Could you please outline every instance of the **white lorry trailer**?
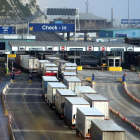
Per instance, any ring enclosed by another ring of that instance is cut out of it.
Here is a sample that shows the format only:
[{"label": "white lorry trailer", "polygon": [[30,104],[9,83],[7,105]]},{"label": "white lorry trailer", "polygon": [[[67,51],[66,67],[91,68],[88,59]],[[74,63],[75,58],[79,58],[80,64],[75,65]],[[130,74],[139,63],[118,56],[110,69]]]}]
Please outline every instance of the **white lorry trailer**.
[{"label": "white lorry trailer", "polygon": [[42,76],[42,95],[44,99],[45,102],[47,102],[47,88],[48,82],[54,82],[52,83],[56,82],[59,82],[59,80],[54,76],[49,77],[51,76]]},{"label": "white lorry trailer", "polygon": [[76,134],[80,134],[85,138],[90,138],[90,133],[91,121],[94,120],[104,120],[104,115],[99,111],[95,108],[87,108],[79,107],[78,109],[77,107],[76,122]]},{"label": "white lorry trailer", "polygon": [[47,88],[47,97],[48,101],[47,99],[49,105],[51,108],[55,107],[56,91],[56,89],[67,89],[67,88],[63,83],[59,82],[54,82],[56,83],[50,82],[52,83],[48,83]]},{"label": "white lorry trailer", "polygon": [[65,101],[65,97],[77,97],[77,96],[72,90],[68,89],[57,89],[56,92],[55,109],[55,111],[58,115],[59,113],[60,118],[64,118],[64,111]]},{"label": "white lorry trailer", "polygon": [[75,92],[78,96],[79,97],[84,97],[85,94],[98,94],[97,91],[96,91],[92,88],[89,86],[75,86]]},{"label": "white lorry trailer", "polygon": [[111,120],[92,120],[91,123],[91,136],[90,136],[91,138],[89,139],[94,140],[125,140],[125,131],[119,126],[114,122]]},{"label": "white lorry trailer", "polygon": [[84,99],[90,103],[90,107],[93,107],[97,109],[102,113],[105,115],[105,119],[108,120],[109,118],[109,100],[103,96],[99,94],[85,94],[84,97]]},{"label": "white lorry trailer", "polygon": [[21,66],[22,70],[28,72],[37,72],[37,68],[38,58],[33,57],[29,57],[26,56],[22,57]]},{"label": "white lorry trailer", "polygon": [[66,97],[65,100],[65,105],[64,118],[64,122],[68,125],[73,129],[75,129],[76,122],[76,118],[77,108],[80,107],[90,108],[90,105],[84,98],[80,97]]},{"label": "white lorry trailer", "polygon": [[63,81],[63,82],[67,87],[67,88],[72,90],[73,92],[75,90],[75,86],[82,86],[82,81],[76,77],[65,77]]}]

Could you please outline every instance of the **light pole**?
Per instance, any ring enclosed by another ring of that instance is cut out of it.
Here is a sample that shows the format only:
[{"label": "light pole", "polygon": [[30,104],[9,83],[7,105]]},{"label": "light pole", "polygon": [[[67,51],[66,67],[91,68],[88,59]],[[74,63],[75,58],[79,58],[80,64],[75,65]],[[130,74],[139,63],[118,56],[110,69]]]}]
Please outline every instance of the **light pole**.
[{"label": "light pole", "polygon": [[85,0],[86,6],[86,13],[88,13],[88,10],[89,0]]},{"label": "light pole", "polygon": [[23,35],[24,33],[24,22],[25,18],[21,19],[23,20]]},{"label": "light pole", "polygon": [[44,24],[45,22],[45,18],[47,6],[46,8],[45,6],[44,11]]},{"label": "light pole", "polygon": [[128,1],[128,28],[129,26],[129,0]]}]

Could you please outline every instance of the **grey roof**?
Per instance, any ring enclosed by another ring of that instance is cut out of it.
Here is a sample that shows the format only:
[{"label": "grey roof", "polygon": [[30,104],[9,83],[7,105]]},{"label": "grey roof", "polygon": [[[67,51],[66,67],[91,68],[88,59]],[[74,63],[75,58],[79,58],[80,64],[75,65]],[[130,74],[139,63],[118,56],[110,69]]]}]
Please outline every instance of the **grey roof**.
[{"label": "grey roof", "polygon": [[51,67],[56,67],[58,66],[53,63],[44,63],[44,66]]},{"label": "grey roof", "polygon": [[102,29],[98,31],[121,31],[134,30],[140,30],[140,29],[132,28],[109,28],[105,29]]},{"label": "grey roof", "polygon": [[78,75],[74,72],[63,72],[64,77],[66,75],[70,76],[68,75],[72,76],[70,75],[75,76]]},{"label": "grey roof", "polygon": [[58,81],[59,82],[57,78],[54,76],[42,76],[43,80],[46,81]]},{"label": "grey roof", "polygon": [[[67,99],[71,104],[75,105],[91,105],[82,97],[66,97],[66,101]],[[90,107],[91,106],[89,106],[89,107]]]},{"label": "grey roof", "polygon": [[104,116],[104,114],[103,114],[98,110],[95,108],[88,108],[82,107],[78,107],[77,110],[79,110],[81,112],[86,116]]},{"label": "grey roof", "polygon": [[99,94],[85,94],[84,96],[92,100],[93,101],[110,101],[108,99],[103,96]]},{"label": "grey roof", "polygon": [[117,132],[119,131],[120,132],[125,132],[123,129],[114,122],[111,120],[92,120],[92,123],[98,127],[101,131],[105,132],[106,131],[110,131],[115,132],[113,131]]},{"label": "grey roof", "polygon": [[52,83],[47,83],[53,88],[67,88],[63,83],[59,82],[54,82],[56,83],[50,82]]},{"label": "grey roof", "polygon": [[43,47],[50,46],[64,46],[73,47],[71,46],[78,47],[84,47],[89,46],[100,47],[104,46],[109,47],[128,47],[132,46],[132,45],[120,42],[103,42],[105,43],[99,42],[58,42],[42,41],[29,41],[31,42],[27,41],[28,42],[24,41],[17,41],[19,42],[15,41],[11,41],[9,42],[11,47],[14,46],[12,47],[18,46],[16,47],[21,46],[35,46],[39,47],[39,46]]},{"label": "grey roof", "polygon": [[77,64],[75,63],[66,63],[66,65],[65,63],[66,67],[74,67],[72,66],[77,67]]},{"label": "grey roof", "polygon": [[64,79],[69,82],[81,82],[81,80],[79,78],[75,77],[65,77]]},{"label": "grey roof", "polygon": [[97,91],[96,91],[92,88],[89,86],[75,86],[75,90],[77,88],[80,92],[85,93],[93,93],[97,94]]},{"label": "grey roof", "polygon": [[78,95],[71,90],[69,89],[57,89],[58,93],[63,96],[68,95],[69,97],[69,95],[73,96],[77,96]]},{"label": "grey roof", "polygon": [[[107,20],[107,19],[94,15],[91,13],[79,13],[79,20]],[[74,20],[75,18],[75,16],[62,16],[58,18],[67,19],[69,19],[67,18]]]},{"label": "grey roof", "polygon": [[51,71],[58,71],[58,68],[56,67],[48,67],[44,70],[48,71],[46,70]]},{"label": "grey roof", "polygon": [[46,60],[38,60],[39,63],[52,63],[50,61]]},{"label": "grey roof", "polygon": [[66,67],[65,70],[76,70],[78,68],[76,67]]}]

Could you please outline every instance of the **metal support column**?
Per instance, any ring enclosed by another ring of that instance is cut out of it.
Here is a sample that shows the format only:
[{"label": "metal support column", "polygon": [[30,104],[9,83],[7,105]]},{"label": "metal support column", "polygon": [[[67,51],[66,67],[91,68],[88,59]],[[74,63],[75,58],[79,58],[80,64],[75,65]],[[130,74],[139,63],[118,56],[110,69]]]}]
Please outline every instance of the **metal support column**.
[{"label": "metal support column", "polygon": [[84,41],[87,42],[87,32],[85,32],[84,35]]},{"label": "metal support column", "polygon": [[70,41],[70,32],[67,32],[67,41]]},{"label": "metal support column", "polygon": [[76,63],[76,51],[74,51],[74,63]]}]

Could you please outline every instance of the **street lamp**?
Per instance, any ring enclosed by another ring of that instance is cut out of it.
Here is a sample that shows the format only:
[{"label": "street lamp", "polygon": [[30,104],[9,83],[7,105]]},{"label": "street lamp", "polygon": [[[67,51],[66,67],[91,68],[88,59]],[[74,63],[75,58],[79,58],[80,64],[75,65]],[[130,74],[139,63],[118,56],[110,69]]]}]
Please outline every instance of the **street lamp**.
[{"label": "street lamp", "polygon": [[23,20],[23,35],[24,33],[24,22],[25,18],[24,18],[20,20]]},{"label": "street lamp", "polygon": [[47,6],[46,8],[45,6],[44,11],[44,24],[45,22],[45,18]]}]

